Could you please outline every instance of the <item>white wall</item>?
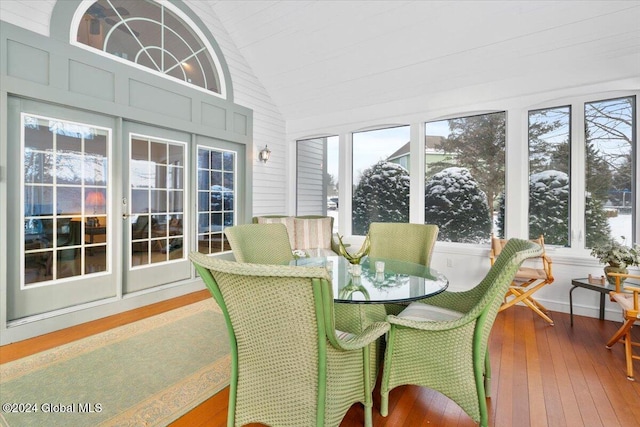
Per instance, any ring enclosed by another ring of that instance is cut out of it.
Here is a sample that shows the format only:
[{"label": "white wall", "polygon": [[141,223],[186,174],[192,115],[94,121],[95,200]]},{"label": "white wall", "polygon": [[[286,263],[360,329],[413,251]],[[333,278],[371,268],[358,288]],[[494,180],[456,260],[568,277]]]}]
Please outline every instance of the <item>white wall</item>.
[{"label": "white wall", "polygon": [[[195,0],[183,0],[206,24],[222,50],[229,67],[233,82],[235,102],[253,110],[254,127],[253,140],[254,144],[253,215],[291,213],[286,211],[286,183],[288,179],[286,168],[288,161],[288,154],[285,136],[286,127],[284,119],[263,86],[253,74],[252,70],[233,42],[215,14],[206,2]],[[259,151],[266,145],[272,150],[270,160],[265,164],[257,160]]]}]

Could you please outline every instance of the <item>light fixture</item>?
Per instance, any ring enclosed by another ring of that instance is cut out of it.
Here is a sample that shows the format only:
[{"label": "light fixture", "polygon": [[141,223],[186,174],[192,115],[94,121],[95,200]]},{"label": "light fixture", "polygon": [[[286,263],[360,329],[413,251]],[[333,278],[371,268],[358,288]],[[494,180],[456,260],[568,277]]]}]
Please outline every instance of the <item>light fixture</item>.
[{"label": "light fixture", "polygon": [[265,163],[269,160],[271,152],[271,150],[269,150],[267,145],[265,145],[265,146],[259,153],[259,160],[264,163]]}]

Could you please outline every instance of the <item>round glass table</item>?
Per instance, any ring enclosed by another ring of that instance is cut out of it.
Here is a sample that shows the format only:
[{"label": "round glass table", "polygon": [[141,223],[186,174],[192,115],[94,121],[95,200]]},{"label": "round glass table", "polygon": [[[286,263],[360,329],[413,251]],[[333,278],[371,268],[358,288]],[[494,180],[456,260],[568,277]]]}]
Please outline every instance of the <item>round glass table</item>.
[{"label": "round glass table", "polygon": [[418,264],[388,259],[365,257],[357,267],[352,265],[343,257],[335,256],[298,258],[291,261],[289,265],[323,267],[328,269],[332,278],[334,301],[346,303],[363,303],[376,304],[408,302],[430,297],[444,291],[448,285],[448,280],[444,275],[431,268]]}]

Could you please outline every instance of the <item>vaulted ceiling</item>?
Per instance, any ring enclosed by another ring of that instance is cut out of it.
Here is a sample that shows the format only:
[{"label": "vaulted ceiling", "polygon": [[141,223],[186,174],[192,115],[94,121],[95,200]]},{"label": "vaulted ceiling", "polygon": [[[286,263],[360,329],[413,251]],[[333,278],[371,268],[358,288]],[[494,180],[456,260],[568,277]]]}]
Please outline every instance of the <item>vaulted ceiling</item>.
[{"label": "vaulted ceiling", "polygon": [[441,101],[453,96],[472,99],[498,99],[640,76],[640,1],[281,1],[209,1],[210,5],[287,121],[325,114],[329,111],[355,111],[372,105],[397,103],[412,99]]}]

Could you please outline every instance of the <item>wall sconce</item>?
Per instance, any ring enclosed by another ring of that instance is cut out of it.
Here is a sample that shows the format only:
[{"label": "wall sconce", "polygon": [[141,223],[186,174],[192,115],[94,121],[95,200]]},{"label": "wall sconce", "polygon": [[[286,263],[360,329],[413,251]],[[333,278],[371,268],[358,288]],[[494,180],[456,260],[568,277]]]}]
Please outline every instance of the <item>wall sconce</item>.
[{"label": "wall sconce", "polygon": [[260,161],[264,163],[265,163],[269,160],[271,152],[271,150],[269,150],[267,145],[265,145],[265,147],[260,151],[258,156]]}]

